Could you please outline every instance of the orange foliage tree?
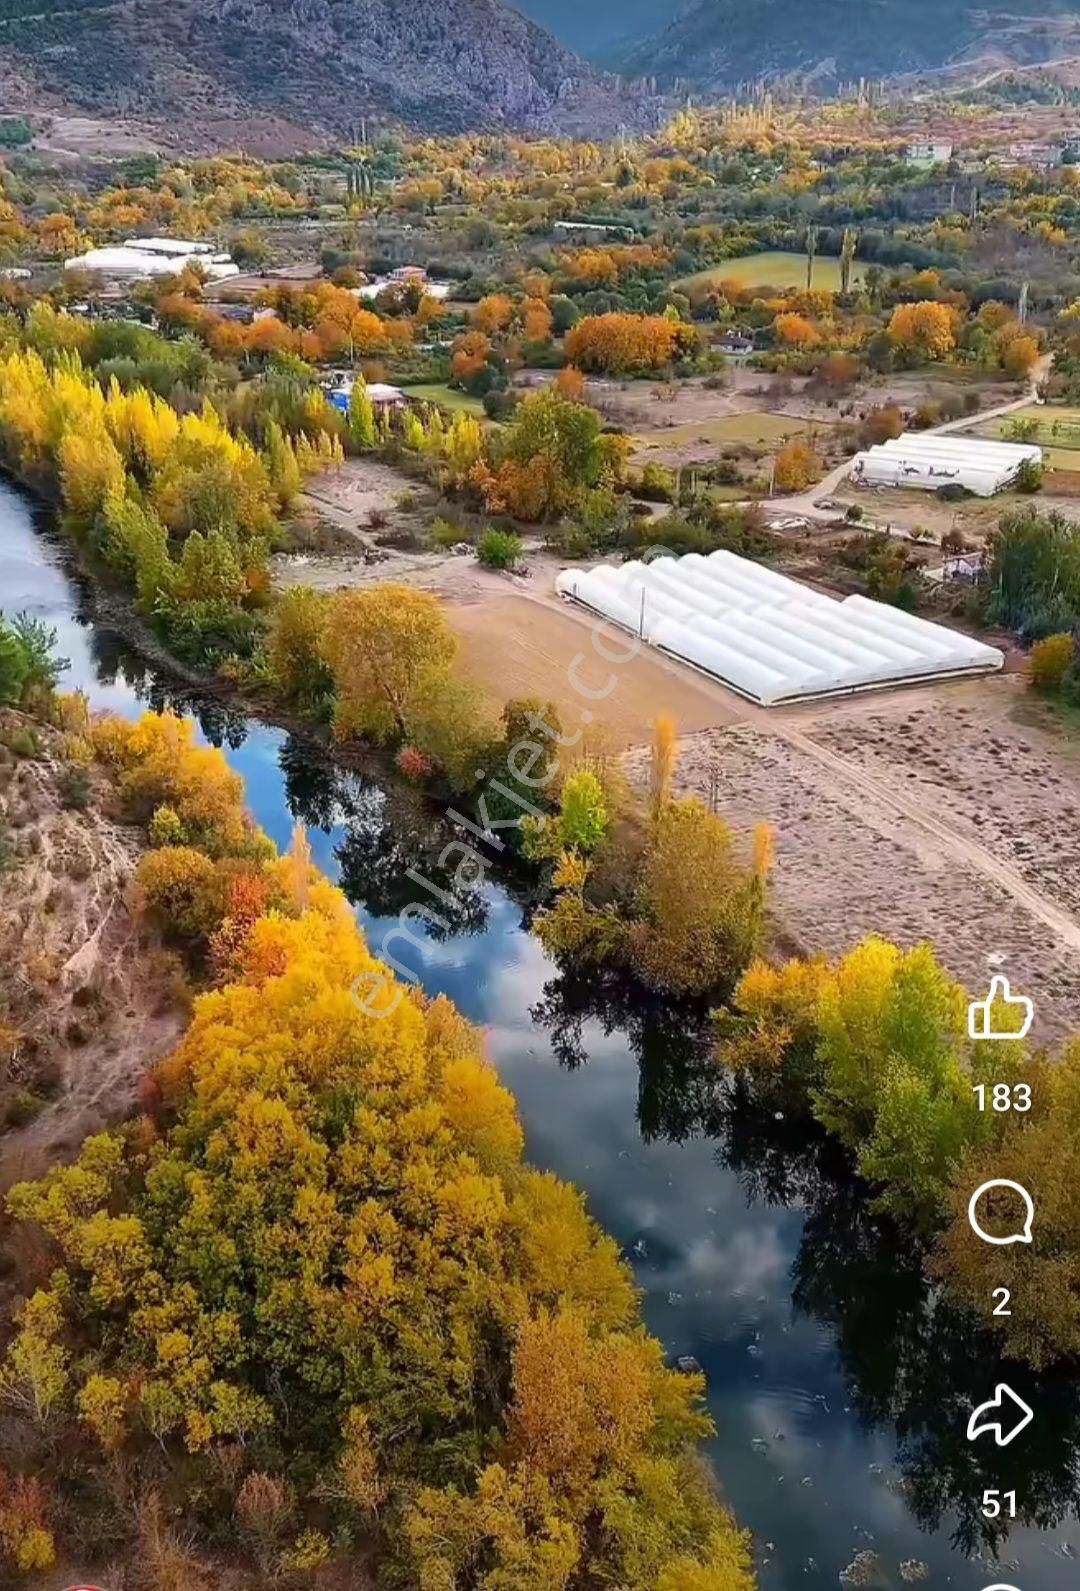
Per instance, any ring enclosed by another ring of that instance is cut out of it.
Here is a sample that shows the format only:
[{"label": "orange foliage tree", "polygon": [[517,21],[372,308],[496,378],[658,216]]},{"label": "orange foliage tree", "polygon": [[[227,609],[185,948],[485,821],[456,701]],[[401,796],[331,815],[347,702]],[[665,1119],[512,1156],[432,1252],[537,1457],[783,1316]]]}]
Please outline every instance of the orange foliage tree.
[{"label": "orange foliage tree", "polygon": [[565,351],[567,360],[583,369],[619,374],[662,369],[682,357],[692,356],[698,345],[698,334],[695,328],[668,317],[616,312],[585,317],[565,336]]},{"label": "orange foliage tree", "polygon": [[934,360],[941,358],[956,345],[956,316],[948,306],[931,301],[921,301],[913,303],[897,305],[892,313],[887,330],[890,340],[912,357]]}]

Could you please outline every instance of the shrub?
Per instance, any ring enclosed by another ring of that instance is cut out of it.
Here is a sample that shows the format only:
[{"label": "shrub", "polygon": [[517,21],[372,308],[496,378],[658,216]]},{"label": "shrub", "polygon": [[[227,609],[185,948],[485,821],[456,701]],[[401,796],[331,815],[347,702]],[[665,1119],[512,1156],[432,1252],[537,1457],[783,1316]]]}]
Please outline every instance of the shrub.
[{"label": "shrub", "polygon": [[663,502],[672,502],[675,494],[675,477],[673,472],[661,464],[651,461],[644,466],[637,489],[638,495],[648,501]]},{"label": "shrub", "polygon": [[432,523],[429,529],[430,541],[434,546],[445,549],[471,539],[470,533],[466,527],[444,517],[438,517]]},{"label": "shrub", "polygon": [[9,748],[16,757],[31,759],[38,757],[41,751],[41,745],[39,737],[33,729],[27,726],[16,730],[10,737],[8,743]]},{"label": "shrub", "polygon": [[432,763],[426,754],[416,746],[406,744],[398,751],[395,761],[399,772],[410,781],[421,782],[430,777],[432,770]]},{"label": "shrub", "polygon": [[492,528],[482,535],[477,546],[477,557],[480,563],[487,567],[499,570],[507,570],[513,568],[520,559],[522,547],[521,538],[514,533]]},{"label": "shrub", "polygon": [[1038,689],[1055,690],[1061,687],[1075,656],[1075,642],[1072,633],[1062,632],[1045,637],[1033,645],[1029,659],[1028,672],[1031,684]]},{"label": "shrub", "polygon": [[220,925],[224,910],[224,891],[218,888],[219,879],[214,863],[201,852],[185,846],[166,846],[148,853],[143,857],[136,875],[140,905],[165,931],[186,942],[195,943],[208,938]]},{"label": "shrub", "polygon": [[1037,493],[1043,485],[1044,469],[1042,464],[1032,459],[1025,459],[1020,465],[1015,478],[1015,485],[1018,492],[1029,494]]},{"label": "shrub", "polygon": [[84,810],[89,802],[91,791],[91,783],[87,770],[82,765],[74,764],[66,768],[60,779],[59,786],[62,804],[65,808],[73,810]]}]

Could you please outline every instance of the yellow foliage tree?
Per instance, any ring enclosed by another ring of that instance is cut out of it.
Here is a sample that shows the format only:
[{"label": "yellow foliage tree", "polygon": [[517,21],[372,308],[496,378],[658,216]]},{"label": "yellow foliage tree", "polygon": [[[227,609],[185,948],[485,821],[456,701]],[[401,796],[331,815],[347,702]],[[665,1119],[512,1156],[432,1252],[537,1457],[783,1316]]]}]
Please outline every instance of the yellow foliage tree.
[{"label": "yellow foliage tree", "polygon": [[419,687],[450,667],[457,649],[456,639],[434,595],[392,582],[336,595],[329,603],[321,644],[322,653],[333,674],[337,695],[334,724],[339,734],[364,733],[382,741],[406,733],[408,709]]}]

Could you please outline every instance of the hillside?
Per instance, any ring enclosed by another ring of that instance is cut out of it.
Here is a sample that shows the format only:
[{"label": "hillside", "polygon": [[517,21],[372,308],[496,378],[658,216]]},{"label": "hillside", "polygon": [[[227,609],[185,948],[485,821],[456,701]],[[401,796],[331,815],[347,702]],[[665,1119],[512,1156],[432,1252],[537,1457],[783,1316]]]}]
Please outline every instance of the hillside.
[{"label": "hillside", "polygon": [[795,7],[786,0],[697,0],[664,31],[625,52],[622,63],[626,70],[685,79],[707,90],[723,89],[752,79],[796,77],[821,90],[864,75],[870,78],[939,72],[977,61],[986,71],[1011,63],[1045,62],[1080,53],[1080,5],[1077,0],[985,0],[977,6],[946,0],[866,0],[855,6],[848,0],[803,0]]},{"label": "hillside", "polygon": [[437,132],[469,128],[603,133],[638,119],[641,102],[502,0],[188,0],[127,0],[99,5],[89,0],[0,0],[0,90],[8,108],[49,107],[139,118],[176,137],[219,145],[243,142],[247,128],[269,117],[284,144],[292,133],[342,137],[364,117],[396,120]]},{"label": "hillside", "polygon": [[48,1159],[71,1151],[84,1136],[128,1111],[142,1073],[176,1041],[184,1020],[175,964],[133,909],[128,886],[145,843],[139,831],[118,817],[116,789],[99,766],[71,760],[64,735],[39,720],[0,706],[0,1190]]},{"label": "hillside", "polygon": [[632,43],[657,33],[685,8],[685,0],[595,0],[591,6],[583,6],[576,0],[515,0],[518,9],[568,45],[593,59],[606,61],[618,48],[628,49]]}]

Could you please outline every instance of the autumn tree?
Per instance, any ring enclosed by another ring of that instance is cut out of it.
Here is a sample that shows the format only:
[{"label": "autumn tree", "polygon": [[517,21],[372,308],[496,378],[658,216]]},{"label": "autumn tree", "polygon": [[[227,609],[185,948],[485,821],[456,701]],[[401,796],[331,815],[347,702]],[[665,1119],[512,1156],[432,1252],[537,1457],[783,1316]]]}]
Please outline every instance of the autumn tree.
[{"label": "autumn tree", "polygon": [[887,329],[889,339],[911,359],[938,360],[955,346],[955,314],[947,305],[928,300],[900,304],[893,310]]},{"label": "autumn tree", "polygon": [[336,594],[329,602],[321,643],[322,654],[333,675],[337,696],[334,721],[338,734],[360,733],[384,741],[406,733],[408,707],[421,683],[450,668],[458,643],[434,595],[392,582]]},{"label": "autumn tree", "polygon": [[603,435],[601,418],[592,408],[551,388],[527,396],[518,407],[501,441],[488,494],[493,506],[500,503],[518,516],[531,520],[555,518],[580,506],[585,494],[617,476],[622,456]]},{"label": "autumn tree", "polygon": [[495,293],[480,299],[472,311],[471,320],[475,329],[488,336],[504,330],[510,323],[514,313],[513,301],[506,295]]},{"label": "autumn tree", "polygon": [[776,456],[774,466],[774,484],[780,491],[799,492],[804,490],[820,477],[820,464],[817,456],[806,442],[796,438],[782,446]]},{"label": "autumn tree", "polygon": [[307,587],[294,586],[283,592],[272,610],[266,638],[267,661],[274,681],[286,698],[309,708],[328,703],[332,698],[334,686],[333,676],[322,654],[322,636],[329,599]]},{"label": "autumn tree", "polygon": [[756,950],[763,922],[765,885],[771,862],[771,845],[766,830],[756,836],[754,860],[749,865],[740,858],[734,834],[725,821],[695,797],[669,801],[658,811],[638,886],[638,918],[630,926],[631,955],[641,976],[655,988],[696,994],[731,986]]},{"label": "autumn tree", "polygon": [[665,368],[680,358],[692,358],[698,347],[698,333],[694,327],[662,315],[641,315],[613,312],[583,318],[567,334],[564,347],[567,361],[586,371],[595,370],[617,375]]},{"label": "autumn tree", "polygon": [[896,404],[887,404],[872,409],[867,413],[860,427],[860,441],[864,447],[871,447],[898,437],[902,434],[904,427],[903,413]]},{"label": "autumn tree", "polygon": [[773,328],[778,342],[781,346],[796,348],[807,348],[818,340],[818,332],[812,322],[802,315],[793,313],[784,313],[777,316],[773,323]]},{"label": "autumn tree", "polygon": [[366,382],[357,377],[349,396],[348,421],[350,438],[357,449],[363,451],[373,448],[377,442],[374,408]]},{"label": "autumn tree", "polygon": [[[156,1121],[88,1138],[77,1159],[11,1191],[10,1211],[50,1241],[49,1283],[24,1300],[0,1373],[0,1390],[26,1453],[45,1419],[52,1451],[72,1453],[81,1484],[65,1505],[66,1527],[113,1496],[118,1465],[153,1466],[168,1486],[170,1515],[206,1544],[238,1530],[265,1579],[320,1566],[337,1535],[393,1558],[407,1584],[550,1591],[569,1577],[641,1591],[697,1585],[715,1591],[753,1591],[748,1542],[715,1497],[694,1450],[711,1425],[700,1407],[703,1379],[671,1370],[660,1344],[642,1329],[630,1272],[572,1187],[522,1164],[522,1133],[512,1098],[482,1055],[478,1036],[447,1002],[407,996],[366,947],[348,902],[298,855],[309,876],[302,894],[287,887],[295,859],[264,861],[263,872],[279,886],[277,909],[251,919],[228,947],[232,981],[197,999],[188,1032],[158,1074]],[[0,1475],[0,1543],[22,1570],[47,1568],[55,1551],[37,1481]],[[190,1561],[159,1550],[165,1528],[141,1530],[142,1548],[190,1582]]]}]

